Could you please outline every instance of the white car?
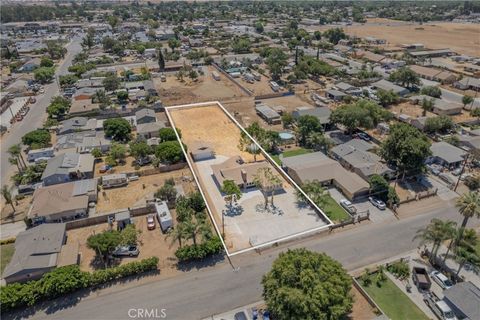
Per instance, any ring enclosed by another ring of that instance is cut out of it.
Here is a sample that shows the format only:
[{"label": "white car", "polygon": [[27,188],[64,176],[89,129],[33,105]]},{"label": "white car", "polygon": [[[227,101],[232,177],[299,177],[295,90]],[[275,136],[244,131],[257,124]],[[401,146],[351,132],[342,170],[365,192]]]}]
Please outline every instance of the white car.
[{"label": "white car", "polygon": [[373,197],[368,197],[369,201],[376,207],[381,210],[385,210],[386,208],[386,204],[381,200],[377,198]]},{"label": "white car", "polygon": [[346,199],[341,199],[339,202],[342,207],[349,213],[351,214],[355,214],[357,210],[356,209],[350,201]]},{"label": "white car", "polygon": [[453,284],[450,279],[448,279],[445,275],[440,272],[435,270],[436,271],[431,272],[431,278],[445,290],[450,288],[454,285]]}]

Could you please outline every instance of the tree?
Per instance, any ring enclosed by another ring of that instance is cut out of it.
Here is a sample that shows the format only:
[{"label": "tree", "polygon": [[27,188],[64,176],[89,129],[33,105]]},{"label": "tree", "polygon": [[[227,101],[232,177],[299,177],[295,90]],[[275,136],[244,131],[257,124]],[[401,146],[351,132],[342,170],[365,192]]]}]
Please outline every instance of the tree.
[{"label": "tree", "polygon": [[473,97],[466,95],[465,94],[462,98],[462,102],[464,106],[464,108],[469,104],[473,103],[474,100]]},{"label": "tree", "polygon": [[432,243],[432,248],[430,254],[430,259],[434,262],[437,255],[438,250],[443,242],[447,240],[452,239],[455,235],[455,229],[456,223],[449,220],[445,221],[438,219],[432,219],[430,223],[425,227],[417,231],[417,233],[413,240],[420,239],[422,244]]},{"label": "tree", "polygon": [[52,99],[50,104],[47,108],[47,112],[49,116],[49,118],[53,118],[56,119],[64,117],[70,108],[71,104],[70,100],[67,99],[61,96],[57,96]]},{"label": "tree", "polygon": [[334,123],[343,125],[350,134],[355,129],[360,128],[371,129],[376,127],[380,122],[388,120],[392,117],[391,113],[384,109],[374,102],[366,99],[361,99],[354,103],[342,105],[333,111],[330,117],[331,121]]},{"label": "tree", "polygon": [[50,144],[51,140],[51,136],[49,131],[44,129],[38,129],[25,134],[22,138],[22,142],[24,145],[28,145],[32,149],[37,149],[46,147]]},{"label": "tree", "polygon": [[117,97],[119,101],[126,101],[128,98],[128,92],[123,90],[122,91],[118,91],[117,93]]},{"label": "tree", "polygon": [[469,219],[473,217],[480,218],[480,196],[478,192],[474,191],[470,191],[465,193],[460,197],[456,200],[456,207],[458,208],[459,212],[463,217],[462,223],[459,232],[457,240],[457,245],[461,241],[465,229]]},{"label": "tree", "polygon": [[323,253],[312,252],[302,248],[280,253],[279,257],[273,262],[272,269],[262,278],[263,296],[268,308],[273,314],[276,319],[284,320],[299,319],[321,319],[330,320],[343,318],[352,310],[353,298],[350,292],[352,285],[351,278],[338,262]]},{"label": "tree", "polygon": [[315,132],[322,132],[322,126],[318,118],[314,116],[310,115],[304,115],[300,117],[299,117],[297,121],[297,131],[299,143],[302,145],[306,145],[308,141],[307,140],[308,136]]},{"label": "tree", "polygon": [[138,237],[141,233],[141,230],[136,229],[134,224],[128,224],[121,232],[121,240],[120,245],[127,246],[133,246],[137,245],[138,241]]},{"label": "tree", "polygon": [[161,143],[156,147],[155,152],[156,157],[162,162],[172,164],[176,163],[183,160],[184,158],[183,152],[180,145],[179,141],[166,141]]},{"label": "tree", "polygon": [[116,75],[115,73],[110,73],[112,74],[107,75],[103,81],[103,85],[106,91],[114,91],[118,89],[120,85],[120,80]]},{"label": "tree", "polygon": [[151,146],[150,146],[144,141],[138,141],[134,142],[130,142],[130,153],[137,161],[144,158],[153,153]]},{"label": "tree", "polygon": [[309,198],[319,207],[324,207],[328,199],[329,194],[325,187],[323,187],[321,183],[317,180],[307,181],[302,184],[301,188],[308,197],[308,198],[301,192],[297,189],[296,194],[297,201],[304,203],[308,203],[308,199]]},{"label": "tree", "polygon": [[242,193],[240,189],[236,183],[232,180],[224,180],[222,185],[221,190],[222,193],[226,194],[226,199],[228,199],[231,206],[234,199],[240,199],[242,195]]},{"label": "tree", "polygon": [[323,35],[325,37],[329,40],[329,42],[335,45],[342,39],[346,39],[347,37],[342,28],[331,28],[333,29],[329,29],[324,32]]},{"label": "tree", "polygon": [[379,89],[376,94],[379,100],[380,104],[384,107],[386,107],[393,104],[398,103],[399,99],[399,96],[392,90],[388,90]]},{"label": "tree", "polygon": [[97,89],[92,97],[92,102],[94,103],[98,103],[100,104],[100,108],[105,108],[111,104],[111,101],[109,97],[103,89]]},{"label": "tree", "polygon": [[470,114],[473,118],[474,117],[480,118],[480,108],[472,108],[470,112]]},{"label": "tree", "polygon": [[8,204],[12,206],[13,212],[15,212],[15,205],[14,207],[12,195],[7,185],[4,185],[1,190],[1,193],[7,205]]},{"label": "tree", "polygon": [[269,69],[272,77],[275,80],[279,80],[283,72],[283,68],[287,66],[287,62],[288,58],[287,54],[281,49],[279,48],[267,48],[269,49],[266,54],[266,60],[265,62]]},{"label": "tree", "polygon": [[329,138],[326,136],[321,132],[311,132],[307,137],[306,141],[306,145],[310,148],[314,149],[316,151],[323,150],[324,153],[326,153],[334,146],[334,142]]},{"label": "tree", "polygon": [[47,83],[53,80],[55,72],[53,67],[40,67],[34,70],[34,79],[39,82],[43,84]]},{"label": "tree", "polygon": [[426,119],[424,127],[424,131],[428,133],[447,133],[455,127],[455,123],[453,121],[449,116],[445,115],[440,116]]},{"label": "tree", "polygon": [[281,179],[273,172],[270,167],[262,167],[257,170],[253,180],[256,186],[261,190],[264,197],[265,203],[265,209],[269,208],[268,207],[268,196],[271,195],[271,205],[274,206],[274,196],[275,192],[278,188],[281,183]]},{"label": "tree", "polygon": [[113,28],[111,29],[115,29],[119,22],[119,21],[118,17],[114,15],[109,15],[111,16],[108,16],[106,20],[107,20],[108,24]]},{"label": "tree", "polygon": [[422,112],[422,116],[426,116],[427,112],[431,111],[433,109],[434,103],[433,99],[428,99],[424,97],[422,100],[421,106],[423,111]]},{"label": "tree", "polygon": [[177,191],[174,186],[174,185],[166,183],[160,188],[159,188],[155,194],[155,197],[167,202],[172,203],[176,200],[177,196]]},{"label": "tree", "polygon": [[255,24],[255,29],[257,33],[263,33],[264,31],[264,27],[261,21],[256,21]]},{"label": "tree", "polygon": [[430,143],[427,137],[417,129],[409,124],[400,123],[391,126],[389,135],[381,145],[379,153],[383,159],[392,164],[396,165],[398,170],[403,173],[403,177],[407,173],[411,174],[420,172],[424,167],[425,160],[431,155]]},{"label": "tree", "polygon": [[183,224],[182,223],[178,223],[175,227],[168,232],[167,237],[172,239],[172,241],[171,245],[173,245],[174,242],[178,241],[180,249],[182,246],[182,240],[186,238],[187,234],[187,233]]},{"label": "tree", "polygon": [[164,56],[161,49],[160,48],[157,50],[158,62],[160,72],[164,72],[165,70],[165,61]]},{"label": "tree", "polygon": [[[173,128],[163,128],[159,130],[159,137],[161,142],[170,141],[176,141],[177,139],[177,137]],[[177,131],[178,133],[178,128]]]},{"label": "tree", "polygon": [[173,53],[174,51],[174,50],[179,47],[180,47],[181,44],[179,40],[174,38],[172,38],[168,40],[168,45],[172,50]]},{"label": "tree", "polygon": [[102,152],[99,148],[95,148],[91,151],[91,155],[96,159],[98,159],[102,157],[103,156]]},{"label": "tree", "polygon": [[94,34],[95,32],[96,31],[88,29],[91,31],[86,33],[88,34],[83,38],[82,43],[81,42],[82,47],[87,48],[89,49],[95,45],[95,43]]},{"label": "tree", "polygon": [[402,86],[410,88],[414,85],[420,85],[420,79],[418,75],[408,67],[402,67],[390,74],[389,80],[401,85]]},{"label": "tree", "polygon": [[234,39],[233,40],[232,47],[232,51],[238,54],[245,53],[249,53],[250,51],[251,44],[249,39],[244,37],[238,37]]},{"label": "tree", "polygon": [[117,143],[112,143],[111,147],[110,148],[109,155],[108,155],[110,159],[116,162],[121,161],[119,162],[123,162],[126,157],[126,148],[124,145]]},{"label": "tree", "polygon": [[92,249],[96,251],[97,254],[101,260],[104,263],[105,269],[108,265],[108,261],[109,257],[117,247],[117,246],[121,244],[122,238],[121,233],[115,230],[110,231],[104,231],[104,232],[92,235],[87,238],[87,246]]},{"label": "tree", "polygon": [[398,197],[394,188],[390,186],[387,180],[383,177],[377,174],[373,174],[369,179],[370,189],[371,194],[375,195],[375,196],[391,205],[398,202]]},{"label": "tree", "polygon": [[7,152],[14,160],[15,158],[16,163],[19,168],[19,172],[20,171],[28,166],[27,165],[22,155],[22,149],[20,145],[21,144],[15,144],[8,148]]},{"label": "tree", "polygon": [[47,57],[43,57],[41,58],[40,67],[45,67],[49,68],[54,66],[54,64],[53,60]]},{"label": "tree", "polygon": [[74,85],[79,79],[76,75],[72,74],[69,74],[65,75],[60,75],[59,78],[60,86],[63,87],[69,87]]},{"label": "tree", "polygon": [[426,86],[422,88],[420,92],[421,94],[430,96],[436,98],[440,98],[442,93],[440,89],[441,88],[439,88],[435,86]]},{"label": "tree", "polygon": [[116,141],[128,141],[130,138],[131,130],[131,126],[129,121],[123,118],[111,118],[103,121],[103,128],[106,136],[111,138]]},{"label": "tree", "polygon": [[282,115],[282,119],[283,127],[286,129],[291,128],[295,121],[295,119],[291,113],[285,113]]}]

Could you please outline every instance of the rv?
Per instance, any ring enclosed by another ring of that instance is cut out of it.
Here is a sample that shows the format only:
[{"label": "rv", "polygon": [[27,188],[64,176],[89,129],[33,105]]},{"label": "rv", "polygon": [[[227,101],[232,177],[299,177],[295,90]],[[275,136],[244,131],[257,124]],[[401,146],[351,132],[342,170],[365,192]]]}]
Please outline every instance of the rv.
[{"label": "rv", "polygon": [[270,86],[271,88],[274,92],[278,92],[280,90],[280,86],[274,81],[270,81]]},{"label": "rv", "polygon": [[164,201],[160,201],[162,202],[156,202],[155,204],[155,208],[157,216],[158,221],[162,230],[164,233],[166,232],[173,227],[173,220],[169,210],[166,202]]},{"label": "rv", "polygon": [[215,71],[213,71],[212,74],[213,79],[217,81],[218,81],[222,80],[220,79],[220,75]]},{"label": "rv", "polygon": [[106,175],[102,177],[102,186],[104,189],[109,188],[111,188],[125,186],[128,184],[128,179],[125,173],[119,173],[118,174],[114,174]]}]

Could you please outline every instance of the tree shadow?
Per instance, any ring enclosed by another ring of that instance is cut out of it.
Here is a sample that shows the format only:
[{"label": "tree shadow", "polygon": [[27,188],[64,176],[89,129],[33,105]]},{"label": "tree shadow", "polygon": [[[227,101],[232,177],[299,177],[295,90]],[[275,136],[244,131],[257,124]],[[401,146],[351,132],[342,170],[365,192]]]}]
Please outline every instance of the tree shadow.
[{"label": "tree shadow", "polygon": [[203,259],[184,262],[178,262],[177,265],[177,269],[181,271],[187,272],[193,270],[197,270],[208,267],[211,267],[215,265],[224,261],[225,257],[223,253],[220,253]]}]

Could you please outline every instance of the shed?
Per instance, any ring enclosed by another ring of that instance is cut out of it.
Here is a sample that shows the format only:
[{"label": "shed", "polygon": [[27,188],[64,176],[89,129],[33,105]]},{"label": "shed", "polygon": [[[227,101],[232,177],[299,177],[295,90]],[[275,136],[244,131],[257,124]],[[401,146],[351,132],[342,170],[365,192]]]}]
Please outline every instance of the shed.
[{"label": "shed", "polygon": [[122,211],[115,214],[115,220],[117,223],[117,228],[118,230],[122,230],[128,225],[132,223],[131,218],[131,216],[129,210],[124,210],[126,211]]},{"label": "shed", "polygon": [[281,115],[267,105],[257,105],[255,108],[258,115],[268,123],[271,124],[280,124],[281,122]]}]

